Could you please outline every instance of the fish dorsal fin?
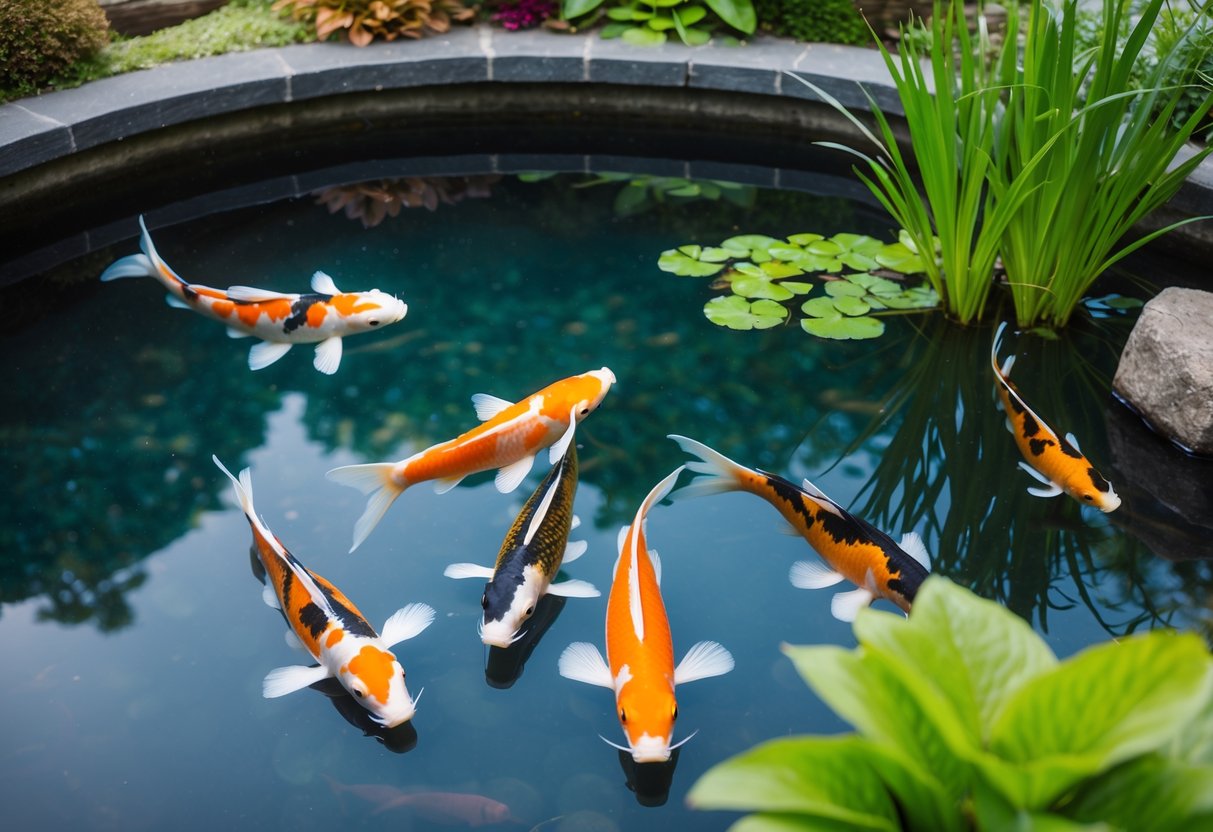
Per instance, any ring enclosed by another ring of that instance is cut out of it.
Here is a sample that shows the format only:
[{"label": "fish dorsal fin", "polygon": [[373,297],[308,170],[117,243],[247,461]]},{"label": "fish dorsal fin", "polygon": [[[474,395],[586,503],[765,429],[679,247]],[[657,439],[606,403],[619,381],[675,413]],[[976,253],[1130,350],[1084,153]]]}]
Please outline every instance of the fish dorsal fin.
[{"label": "fish dorsal fin", "polygon": [[647,551],[654,570],[656,583],[660,587],[662,579],[662,566],[660,557],[657,551],[651,548]]},{"label": "fish dorsal fin", "polygon": [[534,461],[534,455],[529,455],[499,469],[495,478],[495,486],[500,493],[509,493],[516,489],[530,471]]},{"label": "fish dorsal fin", "polygon": [[803,479],[802,484],[803,490],[826,510],[840,517],[846,516],[846,511],[807,479]]},{"label": "fish dorsal fin", "polygon": [[631,528],[642,530],[632,536],[630,550],[627,554],[630,560],[628,577],[629,589],[629,608],[635,634],[638,640],[643,642],[645,629],[644,624],[644,613],[641,598],[639,567],[640,549],[640,541],[643,536],[644,523],[650,510],[670,493],[678,477],[685,467],[679,466],[654,486],[639,507]]},{"label": "fish dorsal fin", "polygon": [[315,293],[327,295],[336,295],[341,294],[332,277],[325,272],[317,270],[313,275],[311,279],[311,288]]},{"label": "fish dorsal fin", "polygon": [[550,464],[555,465],[564,457],[571,445],[577,424],[576,415],[577,410],[575,406],[571,411],[569,417],[569,424],[566,430],[562,435],[551,447],[549,451],[549,460]]},{"label": "fish dorsal fin", "polygon": [[1067,432],[1064,437],[1066,442],[1076,451],[1081,454],[1082,452],[1077,439],[1072,432]]},{"label": "fish dorsal fin", "polygon": [[228,298],[233,301],[253,303],[276,300],[297,300],[299,296],[294,294],[281,293],[249,286],[231,286],[226,291]]},{"label": "fish dorsal fin", "polygon": [[529,545],[548,515],[550,508],[555,496],[559,489],[560,479],[553,476],[529,521],[523,540],[523,545]]},{"label": "fish dorsal fin", "polygon": [[997,329],[994,337],[992,341],[990,357],[991,366],[994,370],[996,374],[1001,374],[997,358],[998,353],[1001,347],[1002,337],[1007,325],[1007,321],[1002,321]]},{"label": "fish dorsal fin", "polygon": [[930,556],[920,535],[912,531],[904,534],[899,543],[900,548],[922,566],[929,571],[931,567]]},{"label": "fish dorsal fin", "polygon": [[416,636],[426,629],[433,621],[436,615],[436,611],[428,605],[423,603],[411,603],[400,609],[386,621],[380,634],[381,641],[386,648],[390,648],[396,644]]},{"label": "fish dorsal fin", "polygon": [[492,395],[484,393],[476,393],[471,398],[477,417],[481,421],[488,421],[513,405],[513,403]]}]

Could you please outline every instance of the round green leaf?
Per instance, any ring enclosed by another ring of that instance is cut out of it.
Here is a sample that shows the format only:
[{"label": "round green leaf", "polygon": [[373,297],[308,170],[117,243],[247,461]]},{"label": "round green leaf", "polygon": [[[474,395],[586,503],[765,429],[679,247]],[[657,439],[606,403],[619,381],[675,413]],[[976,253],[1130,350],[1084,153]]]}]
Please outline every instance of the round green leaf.
[{"label": "round green leaf", "polygon": [[744,275],[761,278],[765,278],[766,274],[761,267],[749,262],[744,261],[733,264],[733,270]]},{"label": "round green leaf", "polygon": [[879,264],[874,257],[861,253],[852,251],[848,251],[838,257],[842,263],[850,268],[862,271],[867,271],[878,268]]},{"label": "round green leaf", "polygon": [[752,303],[736,295],[712,298],[704,307],[704,315],[715,324],[737,330],[765,329],[779,325],[788,313],[784,306],[769,300],[759,300]]},{"label": "round green leaf", "polygon": [[861,286],[855,284],[848,279],[828,281],[825,285],[825,292],[832,297],[839,298],[848,296],[853,297],[860,297],[866,294],[866,290]]},{"label": "round green leaf", "polygon": [[[722,264],[710,262],[702,262],[691,256],[682,250],[667,250],[660,255],[658,262],[658,266],[661,270],[681,276],[703,277],[713,275],[719,272],[724,268]],[[696,249],[698,246],[687,246],[683,249]]]},{"label": "round green leaf", "polygon": [[717,263],[722,263],[734,257],[734,253],[725,248],[715,247],[705,247],[698,257],[701,261]]},{"label": "round green leaf", "polygon": [[804,246],[820,240],[826,239],[822,235],[813,233],[802,233],[787,237],[788,241],[799,246]]},{"label": "round green leaf", "polygon": [[752,34],[755,30],[757,23],[756,13],[750,0],[706,0],[707,5],[723,20],[730,26],[746,34]]},{"label": "round green leaf", "polygon": [[567,19],[572,19],[584,15],[593,10],[602,4],[603,0],[564,0],[562,7],[563,16]]},{"label": "round green leaf", "polygon": [[833,299],[834,304],[836,309],[843,314],[849,316],[855,316],[862,315],[870,311],[871,307],[861,299],[857,297],[844,296]]},{"label": "round green leaf", "polygon": [[758,252],[767,253],[771,245],[779,244],[783,242],[764,235],[751,234],[734,236],[724,241],[721,246],[725,248],[743,251],[747,254]]},{"label": "round green leaf", "polygon": [[681,23],[685,26],[691,26],[700,21],[707,15],[707,10],[702,6],[695,5],[689,7],[675,10],[673,14],[677,15]]},{"label": "round green leaf", "polygon": [[783,243],[778,243],[770,246],[767,250],[774,257],[786,261],[792,261],[802,256],[806,253],[803,248],[799,246]]},{"label": "round green leaf", "polygon": [[788,281],[780,281],[779,286],[792,292],[797,295],[802,295],[807,294],[813,289],[813,284],[807,283]]},{"label": "round green leaf", "polygon": [[661,32],[657,32],[647,28],[641,28],[633,27],[624,32],[621,37],[624,41],[633,45],[644,46],[656,46],[660,45],[666,41],[666,35]]},{"label": "round green leaf", "polygon": [[600,33],[601,38],[606,39],[611,39],[620,38],[624,33],[632,28],[628,23],[612,22],[604,26]]},{"label": "round green leaf", "polygon": [[730,283],[732,289],[735,294],[750,298],[764,298],[781,301],[790,299],[795,296],[794,292],[780,284],[776,283],[766,275],[757,276],[743,275],[738,275],[733,277]]},{"label": "round green leaf", "polygon": [[[651,19],[648,24],[653,29],[659,31],[665,31],[674,28],[675,24],[673,20],[672,16],[665,16],[659,14]],[[674,190],[668,193],[674,193]],[[698,189],[695,190],[697,194]]]},{"label": "round green leaf", "polygon": [[688,45],[697,46],[706,44],[711,38],[711,32],[704,29],[694,28],[688,28],[683,38]]},{"label": "round green leaf", "polygon": [[871,317],[839,317],[833,319],[817,318],[806,318],[801,320],[801,326],[808,333],[819,337],[836,340],[860,340],[878,337],[884,332],[884,323]]},{"label": "round green leaf", "polygon": [[608,9],[607,14],[608,18],[615,21],[629,21],[633,19],[633,14],[634,8],[630,6],[624,7],[615,7]]},{"label": "round green leaf", "polygon": [[819,255],[835,256],[843,252],[843,248],[834,241],[822,239],[809,244],[805,247],[808,252]]},{"label": "round green leaf", "polygon": [[773,279],[777,279],[796,276],[804,274],[803,270],[794,265],[778,261],[770,261],[761,264],[761,268],[764,273]]},{"label": "round green leaf", "polygon": [[815,318],[830,319],[836,319],[841,317],[841,314],[835,306],[833,298],[825,297],[818,297],[807,301],[801,306],[801,310],[806,314]]}]

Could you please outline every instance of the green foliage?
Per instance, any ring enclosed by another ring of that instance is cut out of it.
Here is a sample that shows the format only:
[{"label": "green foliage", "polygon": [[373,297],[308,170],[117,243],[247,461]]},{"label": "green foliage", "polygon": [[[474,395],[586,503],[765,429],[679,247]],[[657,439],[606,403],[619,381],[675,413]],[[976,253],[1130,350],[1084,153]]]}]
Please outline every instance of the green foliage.
[{"label": "green foliage", "polygon": [[868,609],[857,617],[854,628],[859,647],[852,651],[832,646],[783,648],[815,693],[859,732],[841,737],[797,737],[770,741],[710,769],[692,788],[687,801],[697,808],[758,812],[733,829],[1074,829],[1088,823],[1121,830],[1201,828],[1213,821],[1213,719],[1213,660],[1198,636],[1159,631],[1097,646],[1061,662],[1022,619],[940,577],[926,581],[908,618]]},{"label": "green foliage", "polygon": [[755,10],[762,25],[777,34],[808,42],[823,42],[865,46],[872,42],[873,36],[863,18],[850,0],[756,0]]},{"label": "green foliage", "polygon": [[[762,235],[741,235],[728,238],[719,246],[686,245],[663,252],[658,261],[658,268],[679,276],[706,277],[721,275],[713,288],[728,288],[732,295],[710,299],[703,309],[706,317],[716,324],[734,329],[766,329],[784,322],[789,312],[778,304],[810,293],[814,284],[786,279],[815,272],[826,273],[821,279],[826,296],[814,298],[799,306],[805,316],[800,325],[808,334],[839,340],[878,338],[885,326],[872,315],[937,307],[939,297],[928,287],[907,287],[871,272],[888,269],[887,275],[922,272],[925,263],[907,238],[889,245],[864,235],[841,233],[829,238],[813,233],[801,233],[782,240]],[[861,270],[860,274],[840,274],[844,269]]]},{"label": "green foliage", "polygon": [[52,4],[42,0],[0,0],[0,101],[33,94],[78,61],[98,51],[108,41],[108,22],[96,0],[61,0]]},{"label": "green foliage", "polygon": [[[607,5],[605,15],[610,21],[601,31],[602,38],[620,38],[635,45],[655,46],[664,43],[672,31],[686,45],[701,45],[707,43],[715,32],[723,26],[744,34],[751,34],[755,31],[757,19],[751,0],[659,0],[618,0]],[[585,18],[587,23],[597,19],[587,17],[598,10],[605,0],[562,0],[562,14],[566,19]]]}]

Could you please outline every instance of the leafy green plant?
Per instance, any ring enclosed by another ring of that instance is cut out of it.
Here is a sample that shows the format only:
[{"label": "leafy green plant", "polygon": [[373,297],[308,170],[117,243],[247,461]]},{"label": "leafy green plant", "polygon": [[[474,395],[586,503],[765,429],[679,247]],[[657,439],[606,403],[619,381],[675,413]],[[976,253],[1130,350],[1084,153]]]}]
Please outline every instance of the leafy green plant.
[{"label": "leafy green plant", "polygon": [[[632,44],[655,46],[666,42],[670,32],[674,32],[686,45],[701,45],[707,43],[722,23],[743,34],[751,34],[756,30],[757,18],[751,0],[619,0],[607,7],[606,16],[611,22],[604,26],[601,33],[603,38],[620,38]],[[562,0],[562,13],[566,19],[584,18],[599,9],[605,0]]]},{"label": "leafy green plant", "polygon": [[460,0],[276,0],[273,10],[289,12],[293,19],[315,24],[316,38],[322,41],[337,33],[343,33],[349,42],[357,46],[365,46],[377,37],[389,41],[399,37],[419,38],[427,33],[442,33],[448,31],[452,22],[470,22],[474,15],[474,10],[465,6]]},{"label": "leafy green plant", "polygon": [[761,26],[775,33],[807,42],[823,42],[865,46],[871,42],[871,31],[851,0],[755,0],[755,10]]},{"label": "leafy green plant", "polygon": [[[813,233],[803,233],[782,240],[762,235],[742,235],[729,238],[719,246],[686,245],[663,252],[657,266],[675,275],[701,277],[720,275],[713,288],[728,288],[732,295],[708,300],[703,313],[713,323],[735,329],[766,329],[786,321],[789,311],[777,304],[811,293],[814,284],[786,279],[820,271],[825,294],[799,306],[806,317],[799,322],[805,331],[819,337],[841,340],[874,338],[884,333],[884,324],[874,316],[938,307],[938,296],[928,287],[908,287],[872,272],[881,271],[886,275],[907,274],[924,271],[924,260],[906,235],[898,243],[886,244],[865,235],[842,233],[829,238]],[[846,269],[859,270],[854,274],[840,274]]]},{"label": "leafy green plant", "polygon": [[0,100],[33,94],[77,62],[99,50],[108,40],[108,22],[96,0],[65,0],[54,4],[39,0],[0,0]]},{"label": "leafy green plant", "polygon": [[710,769],[691,789],[687,801],[696,808],[759,812],[736,823],[733,830],[867,829],[882,830],[1075,829],[1098,823],[1101,829],[1197,829],[1213,824],[1213,660],[1199,636],[1158,631],[1096,646],[1061,662],[1022,619],[940,577],[928,578],[909,617],[868,609],[853,624],[859,647],[852,651],[837,646],[783,647],[812,690],[859,732],[839,737],[804,736],[770,741]]}]

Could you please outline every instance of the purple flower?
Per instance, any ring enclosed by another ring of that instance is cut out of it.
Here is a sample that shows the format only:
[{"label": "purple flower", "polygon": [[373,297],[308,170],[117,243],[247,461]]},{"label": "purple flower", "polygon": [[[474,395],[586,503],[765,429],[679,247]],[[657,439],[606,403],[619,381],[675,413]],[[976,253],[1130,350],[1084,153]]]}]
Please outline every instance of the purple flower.
[{"label": "purple flower", "polygon": [[541,25],[545,20],[556,15],[558,7],[556,0],[512,0],[512,2],[503,2],[498,5],[497,10],[492,14],[491,19],[499,23],[505,28],[512,31],[531,28]]}]

